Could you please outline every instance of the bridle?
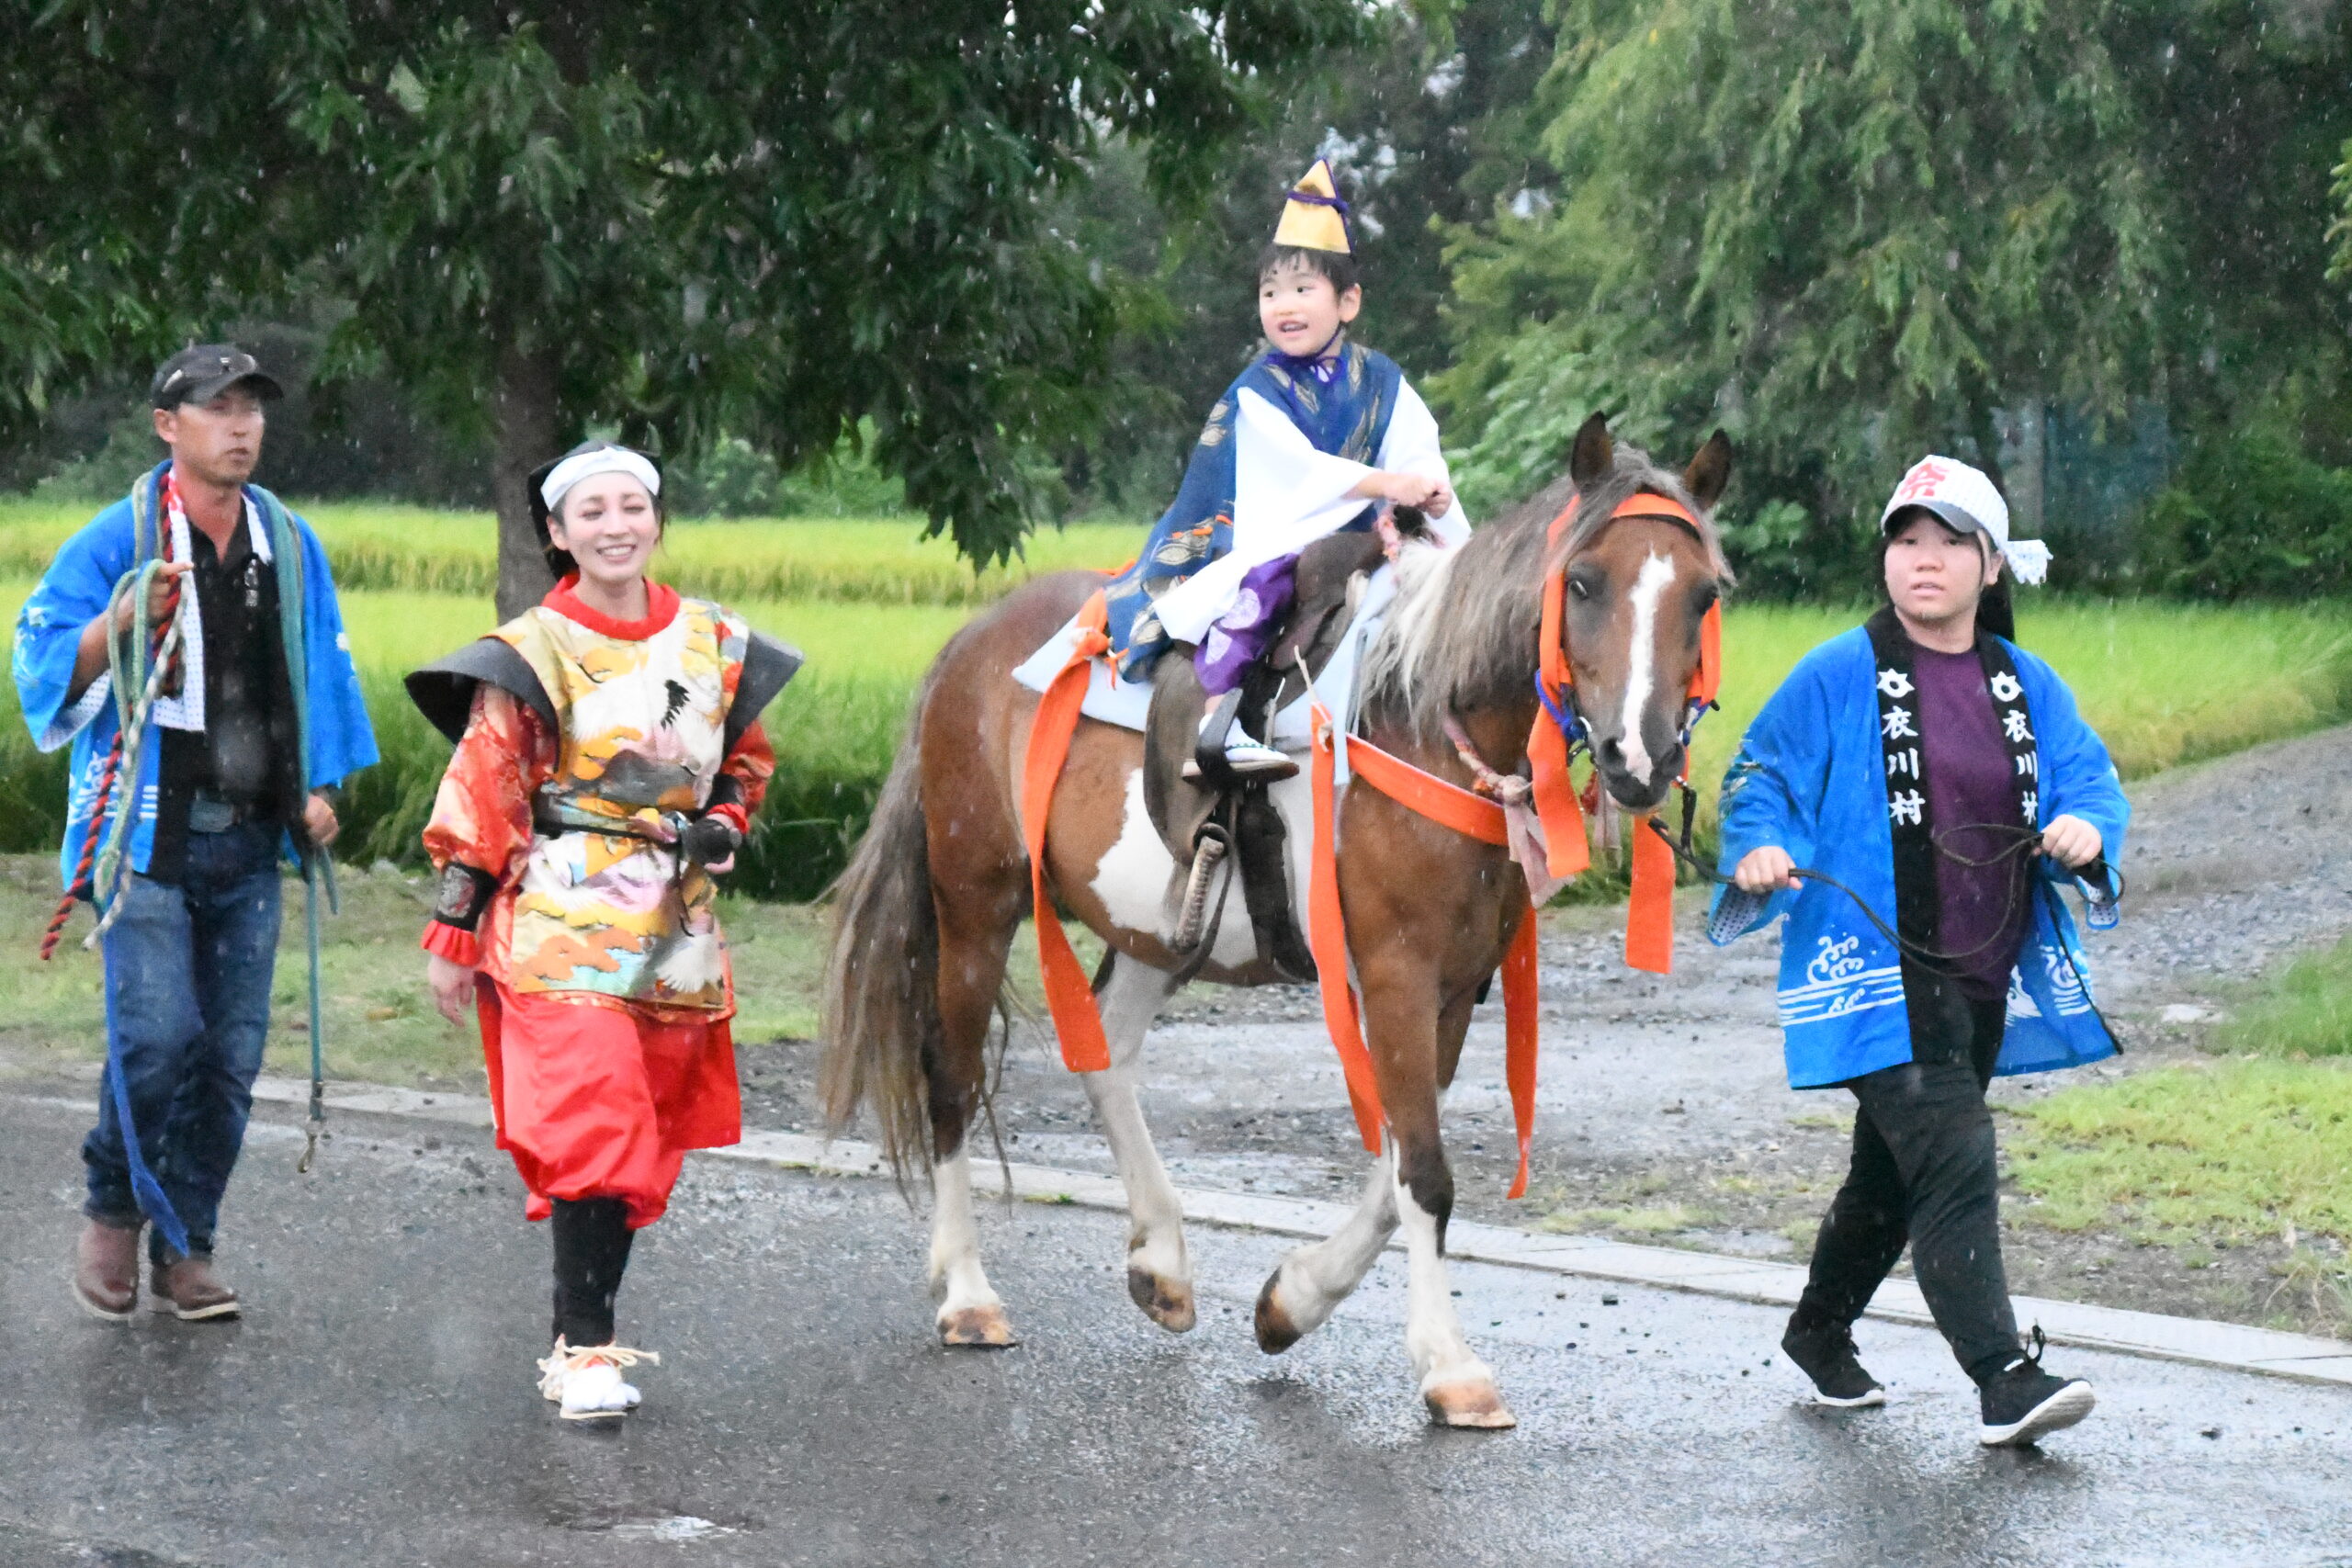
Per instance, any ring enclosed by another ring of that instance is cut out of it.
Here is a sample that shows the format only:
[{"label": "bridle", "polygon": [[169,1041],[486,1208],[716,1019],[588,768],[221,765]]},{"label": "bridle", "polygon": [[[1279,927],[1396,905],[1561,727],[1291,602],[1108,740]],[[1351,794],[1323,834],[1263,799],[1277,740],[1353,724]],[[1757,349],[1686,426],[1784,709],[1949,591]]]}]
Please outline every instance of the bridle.
[{"label": "bridle", "polygon": [[[1564,559],[1544,582],[1538,665],[1533,682],[1540,707],[1527,743],[1534,799],[1544,829],[1550,872],[1560,878],[1578,874],[1589,864],[1581,805],[1567,774],[1577,752],[1591,753],[1590,730],[1578,709],[1566,643],[1565,602],[1568,562]],[[1719,603],[1710,605],[1702,622],[1700,660],[1687,688],[1678,741],[1682,752],[1682,772],[1676,781],[1682,796],[1682,837],[1687,846],[1695,817],[1695,792],[1689,783],[1690,743],[1698,721],[1717,704],[1721,672],[1721,617]],[[1698,517],[1683,502],[1655,491],[1638,491],[1617,503],[1594,536],[1618,519],[1645,518],[1671,523],[1704,541]],[[1576,514],[1580,500],[1574,495],[1546,528],[1545,554],[1557,547]]]}]

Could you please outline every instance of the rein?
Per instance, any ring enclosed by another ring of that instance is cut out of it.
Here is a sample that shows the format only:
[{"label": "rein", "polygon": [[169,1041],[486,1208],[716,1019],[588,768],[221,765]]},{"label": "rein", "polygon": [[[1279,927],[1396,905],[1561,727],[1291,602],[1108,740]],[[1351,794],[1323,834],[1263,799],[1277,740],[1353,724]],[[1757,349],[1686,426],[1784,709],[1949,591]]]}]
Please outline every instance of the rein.
[{"label": "rein", "polygon": [[[1809,868],[1792,867],[1788,875],[1796,882],[1818,882],[1847,897],[1877,931],[1906,956],[1946,978],[1959,978],[1958,971],[1945,966],[1961,964],[1987,951],[2017,915],[2021,878],[2011,877],[2001,920],[1994,935],[1971,949],[1956,952],[1936,949],[1908,940],[1880,916],[1860,894],[1831,875]],[[1937,852],[1954,863],[1979,868],[2026,858],[2041,844],[2041,830],[2006,824],[1962,825],[1934,834]],[[1687,800],[1684,829],[1679,843],[1653,818],[1649,827],[1675,858],[1684,863],[1702,880],[1716,886],[1737,887],[1736,878],[1722,874],[1701,861],[1690,848],[1690,812]],[[1948,835],[1970,831],[2012,835],[2008,842],[1991,855],[1980,858],[1963,855],[1944,846]],[[2104,868],[2114,897],[2101,902],[2111,904],[2122,895],[2120,873]],[[2085,876],[2104,867],[2102,859],[2079,869]]]}]

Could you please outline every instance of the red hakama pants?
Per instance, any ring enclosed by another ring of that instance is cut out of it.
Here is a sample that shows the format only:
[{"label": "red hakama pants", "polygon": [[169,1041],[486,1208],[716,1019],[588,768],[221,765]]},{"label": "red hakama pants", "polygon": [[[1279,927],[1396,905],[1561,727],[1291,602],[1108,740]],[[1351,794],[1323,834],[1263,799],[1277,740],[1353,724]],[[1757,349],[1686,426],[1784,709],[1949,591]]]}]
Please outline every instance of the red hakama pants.
[{"label": "red hakama pants", "polygon": [[529,1191],[526,1218],[547,1219],[553,1199],[619,1198],[631,1230],[650,1224],[663,1213],[687,1150],[732,1145],[741,1139],[740,1091],[729,1022],[662,1022],[637,1011],[542,993],[518,994],[484,977],[478,985],[479,1011],[499,1146],[509,1152]]}]

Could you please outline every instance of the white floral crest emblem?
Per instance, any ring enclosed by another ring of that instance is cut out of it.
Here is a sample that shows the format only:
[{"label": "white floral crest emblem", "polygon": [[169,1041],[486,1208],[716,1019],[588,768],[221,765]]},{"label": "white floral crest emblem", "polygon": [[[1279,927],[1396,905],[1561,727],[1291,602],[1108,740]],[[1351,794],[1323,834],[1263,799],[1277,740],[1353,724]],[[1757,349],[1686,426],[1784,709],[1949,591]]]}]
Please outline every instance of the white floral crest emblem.
[{"label": "white floral crest emblem", "polygon": [[1877,685],[1880,692],[1890,698],[1900,698],[1909,694],[1913,689],[1912,682],[1902,671],[1894,669],[1886,669],[1879,671]]},{"label": "white floral crest emblem", "polygon": [[1995,699],[2005,704],[2015,702],[2021,694],[2021,685],[2013,674],[2005,671],[1995,674],[1990,681],[1990,691]]}]

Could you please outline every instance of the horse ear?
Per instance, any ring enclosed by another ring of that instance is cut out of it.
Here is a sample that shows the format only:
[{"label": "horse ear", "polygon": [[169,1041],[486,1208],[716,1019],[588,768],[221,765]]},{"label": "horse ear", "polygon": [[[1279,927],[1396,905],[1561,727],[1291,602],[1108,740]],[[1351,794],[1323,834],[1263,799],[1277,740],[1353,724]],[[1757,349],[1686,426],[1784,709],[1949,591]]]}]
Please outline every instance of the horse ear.
[{"label": "horse ear", "polygon": [[1733,447],[1724,431],[1719,428],[1713,433],[1693,458],[1684,474],[1685,486],[1702,510],[1711,509],[1720,498],[1726,485],[1733,457]]},{"label": "horse ear", "polygon": [[1595,412],[1578,429],[1570,452],[1570,478],[1578,491],[1588,491],[1612,471],[1614,463],[1613,443],[1607,427],[1605,412]]}]

